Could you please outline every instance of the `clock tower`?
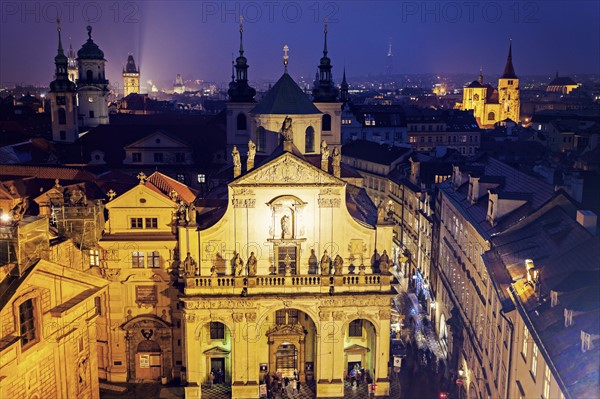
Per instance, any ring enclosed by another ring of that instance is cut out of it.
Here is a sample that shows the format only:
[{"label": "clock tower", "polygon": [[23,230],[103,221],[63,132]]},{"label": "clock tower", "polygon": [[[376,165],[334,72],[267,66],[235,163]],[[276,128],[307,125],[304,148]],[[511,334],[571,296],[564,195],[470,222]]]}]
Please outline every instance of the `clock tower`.
[{"label": "clock tower", "polygon": [[135,93],[140,94],[140,72],[136,65],[132,54],[129,54],[126,65],[123,70],[123,97],[126,97],[130,94]]}]

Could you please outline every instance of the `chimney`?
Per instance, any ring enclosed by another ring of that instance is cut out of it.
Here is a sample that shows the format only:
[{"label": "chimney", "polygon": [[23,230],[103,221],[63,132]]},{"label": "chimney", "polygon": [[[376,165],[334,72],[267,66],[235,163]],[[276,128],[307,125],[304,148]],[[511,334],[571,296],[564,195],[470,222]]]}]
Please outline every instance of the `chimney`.
[{"label": "chimney", "polygon": [[591,234],[595,236],[597,231],[597,215],[593,212],[589,210],[578,210],[576,217],[577,222],[587,229]]}]

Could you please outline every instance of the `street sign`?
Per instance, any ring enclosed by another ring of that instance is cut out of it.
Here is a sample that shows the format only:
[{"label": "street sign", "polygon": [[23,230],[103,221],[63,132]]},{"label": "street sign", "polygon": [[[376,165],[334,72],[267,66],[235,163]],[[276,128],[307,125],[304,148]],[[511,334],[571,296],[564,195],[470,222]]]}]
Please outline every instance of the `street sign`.
[{"label": "street sign", "polygon": [[402,363],[402,358],[398,356],[394,356],[394,360],[393,365],[395,367],[401,367]]}]

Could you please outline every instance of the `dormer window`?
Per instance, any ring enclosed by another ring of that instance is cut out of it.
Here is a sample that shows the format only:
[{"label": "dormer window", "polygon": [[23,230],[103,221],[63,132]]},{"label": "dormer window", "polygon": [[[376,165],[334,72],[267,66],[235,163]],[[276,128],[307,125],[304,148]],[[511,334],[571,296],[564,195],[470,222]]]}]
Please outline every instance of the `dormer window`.
[{"label": "dormer window", "polygon": [[581,351],[585,353],[586,352],[593,348],[592,347],[591,334],[587,333],[582,330],[581,333]]},{"label": "dormer window", "polygon": [[573,310],[565,308],[564,310],[565,326],[566,327],[568,327],[574,324],[573,319]]},{"label": "dormer window", "polygon": [[555,307],[558,303],[558,292],[556,291],[552,291],[550,292],[551,302],[551,307]]}]

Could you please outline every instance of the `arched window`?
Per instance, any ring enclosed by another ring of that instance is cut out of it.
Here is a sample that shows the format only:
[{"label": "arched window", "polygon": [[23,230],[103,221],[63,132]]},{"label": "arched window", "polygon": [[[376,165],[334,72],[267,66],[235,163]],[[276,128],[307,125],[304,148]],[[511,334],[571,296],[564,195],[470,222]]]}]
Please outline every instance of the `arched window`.
[{"label": "arched window", "polygon": [[322,118],[322,130],[325,131],[331,131],[331,116],[328,114],[324,114]]},{"label": "arched window", "polygon": [[66,112],[64,108],[59,108],[58,111],[58,124],[63,125],[67,124],[66,123]]},{"label": "arched window", "polygon": [[91,70],[87,70],[86,75],[87,81],[93,81],[93,72]]},{"label": "arched window", "polygon": [[308,126],[306,130],[305,135],[305,152],[313,152],[315,151],[315,147],[314,130],[312,126]]},{"label": "arched window", "polygon": [[266,132],[264,128],[262,127],[258,127],[256,134],[256,143],[257,149],[256,147],[257,152],[265,152],[266,148]]},{"label": "arched window", "polygon": [[246,130],[247,128],[247,121],[246,117],[243,113],[239,113],[237,117],[237,130]]},{"label": "arched window", "polygon": [[493,112],[489,112],[488,115],[488,120],[495,120],[495,113]]}]

